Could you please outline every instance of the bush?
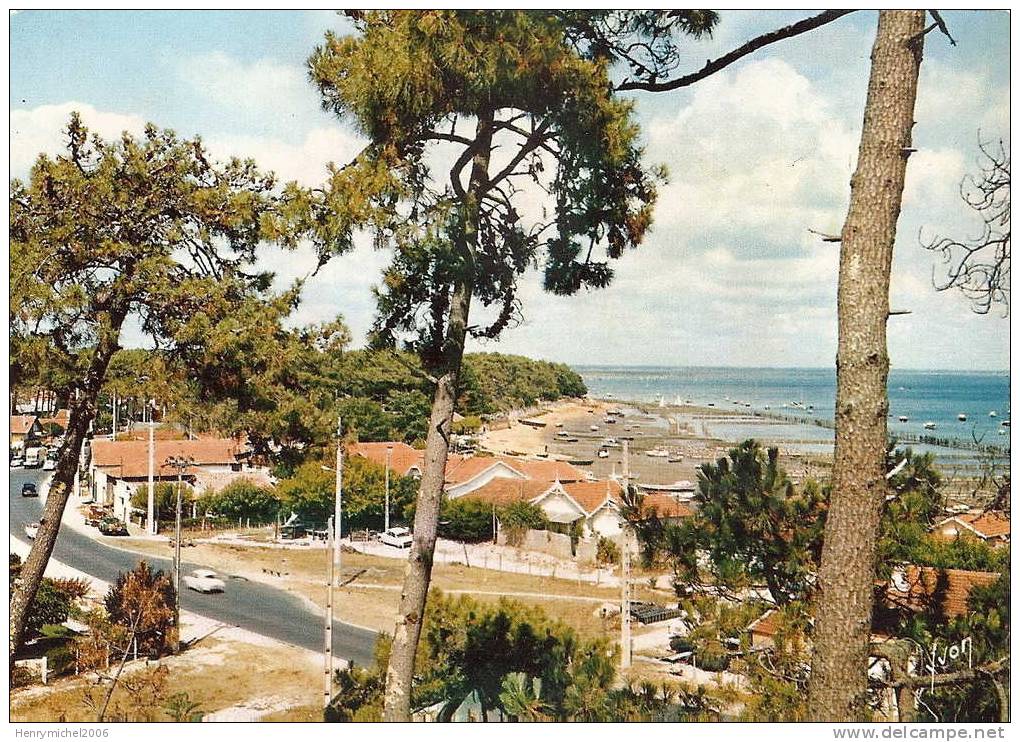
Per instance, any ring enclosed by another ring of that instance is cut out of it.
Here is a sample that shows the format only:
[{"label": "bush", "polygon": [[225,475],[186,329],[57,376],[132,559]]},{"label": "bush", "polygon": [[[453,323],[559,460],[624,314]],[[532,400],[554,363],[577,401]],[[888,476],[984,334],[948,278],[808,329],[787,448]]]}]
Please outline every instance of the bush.
[{"label": "bush", "polygon": [[203,502],[209,511],[232,521],[239,519],[258,525],[274,522],[280,509],[280,502],[271,489],[261,486],[246,478],[239,478],[225,487],[218,493],[203,496]]},{"label": "bush", "polygon": [[526,531],[530,529],[540,530],[547,528],[548,524],[544,511],[538,506],[527,502],[516,502],[502,508],[498,511],[498,515],[501,531],[505,534],[507,543],[515,546],[520,544]]},{"label": "bush", "polygon": [[695,645],[689,638],[680,636],[672,636],[669,642],[669,646],[672,651],[680,653],[685,652],[693,652],[695,649]]},{"label": "bush", "polygon": [[453,423],[451,429],[454,434],[463,435],[477,433],[481,428],[482,423],[481,418],[475,415],[471,415]]},{"label": "bush", "polygon": [[480,542],[493,539],[493,510],[490,504],[474,499],[457,499],[444,501],[440,513],[439,535],[445,538],[471,543]]},{"label": "bush", "polygon": [[139,654],[157,657],[167,653],[176,638],[177,628],[174,623],[175,590],[170,576],[160,571],[153,572],[145,561],[141,561],[134,570],[120,574],[105,597],[105,605],[110,623],[127,632],[134,626]]},{"label": "bush", "polygon": [[610,539],[600,536],[597,543],[596,559],[599,564],[618,564],[620,560],[620,549],[617,543]]},{"label": "bush", "polygon": [[[168,482],[156,482],[154,486],[155,495],[154,502],[157,520],[165,522],[175,520],[176,514],[176,484]],[[148,502],[148,486],[144,484],[138,487],[130,500],[132,506],[147,512]],[[188,489],[182,492],[182,511],[186,514],[188,510],[186,506],[189,500]]]}]

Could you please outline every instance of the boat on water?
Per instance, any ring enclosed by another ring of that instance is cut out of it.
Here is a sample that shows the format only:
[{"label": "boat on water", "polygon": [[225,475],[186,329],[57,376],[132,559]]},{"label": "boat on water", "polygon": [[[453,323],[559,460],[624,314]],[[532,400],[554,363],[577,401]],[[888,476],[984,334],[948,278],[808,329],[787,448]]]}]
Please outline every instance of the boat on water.
[{"label": "boat on water", "polygon": [[603,448],[604,449],[600,449],[597,453],[598,458],[608,458],[609,454],[607,450]]},{"label": "boat on water", "polygon": [[642,490],[675,493],[680,493],[680,500],[684,492],[691,496],[696,490],[695,484],[687,480],[679,480],[671,484],[658,484],[638,482],[636,486]]},{"label": "boat on water", "polygon": [[609,424],[615,424],[616,422],[616,418],[614,417],[608,417],[604,418],[604,423]]},{"label": "boat on water", "polygon": [[599,426],[597,425],[591,425],[589,429],[594,432],[596,432],[599,430]]},{"label": "boat on water", "polygon": [[964,413],[959,413],[957,417],[958,421],[962,422],[966,422],[967,420],[967,415]]},{"label": "boat on water", "polygon": [[988,416],[992,418],[998,417],[997,416],[997,412],[993,410],[988,413]]},{"label": "boat on water", "polygon": [[650,449],[645,451],[645,455],[650,457],[663,458],[668,458],[670,455],[669,451],[662,449]]},{"label": "boat on water", "polygon": [[924,423],[924,428],[928,430],[932,430],[936,429],[936,423],[931,421],[928,421]]},{"label": "boat on water", "polygon": [[1003,427],[1010,427],[1010,421],[1008,420],[1004,420],[999,424]]},{"label": "boat on water", "polygon": [[681,455],[672,455],[667,458],[668,463],[682,463],[685,458]]},{"label": "boat on water", "polygon": [[901,414],[898,418],[898,422],[905,423],[909,421],[909,420],[908,416],[902,415]]}]

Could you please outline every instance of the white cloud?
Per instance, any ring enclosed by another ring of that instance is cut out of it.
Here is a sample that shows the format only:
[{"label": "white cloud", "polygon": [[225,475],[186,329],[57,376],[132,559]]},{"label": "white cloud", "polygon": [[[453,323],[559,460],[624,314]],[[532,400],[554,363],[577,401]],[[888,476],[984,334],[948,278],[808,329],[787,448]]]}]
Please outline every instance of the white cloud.
[{"label": "white cloud", "polygon": [[247,64],[219,50],[207,54],[190,56],[175,64],[179,79],[205,98],[225,108],[273,112],[276,116],[302,120],[318,107],[318,95],[307,80],[304,69],[296,65],[289,65],[270,58],[264,58]]},{"label": "white cloud", "polygon": [[108,139],[119,137],[124,130],[136,135],[143,133],[145,122],[141,116],[98,110],[90,104],[73,101],[59,104],[41,106],[31,109],[16,109],[11,111],[10,136],[11,160],[10,164],[11,174],[16,177],[25,177],[40,153],[54,155],[66,150],[66,129],[72,112],[79,112],[85,125],[102,137]]},{"label": "white cloud", "polygon": [[205,141],[212,153],[221,158],[230,157],[252,158],[264,170],[271,170],[283,181],[295,180],[305,186],[321,185],[327,174],[327,163],[333,162],[341,166],[352,160],[367,142],[346,129],[338,127],[324,127],[310,130],[299,144],[295,145],[271,137],[245,136],[211,137]]}]

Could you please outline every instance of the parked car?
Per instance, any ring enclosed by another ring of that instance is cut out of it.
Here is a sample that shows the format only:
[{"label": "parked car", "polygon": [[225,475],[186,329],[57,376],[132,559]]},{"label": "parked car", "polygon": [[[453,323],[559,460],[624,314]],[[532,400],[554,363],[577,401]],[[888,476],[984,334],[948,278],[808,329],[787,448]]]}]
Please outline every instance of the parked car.
[{"label": "parked car", "polygon": [[380,541],[384,544],[400,548],[409,548],[413,542],[413,538],[409,529],[402,527],[397,527],[384,531],[380,536]]},{"label": "parked car", "polygon": [[202,593],[225,592],[225,584],[223,580],[219,578],[214,571],[206,569],[196,569],[190,574],[183,577],[184,582],[187,588]]},{"label": "parked car", "polygon": [[117,518],[111,517],[106,517],[99,523],[98,527],[101,534],[111,536],[125,536],[129,534],[125,524]]},{"label": "parked car", "polygon": [[24,526],[24,531],[27,537],[32,540],[36,538],[40,524],[38,523],[31,523]]},{"label": "parked car", "polygon": [[23,455],[17,455],[12,458],[10,462],[10,468],[20,468],[24,466],[25,462]]},{"label": "parked car", "polygon": [[93,505],[86,510],[85,517],[85,523],[89,526],[99,526],[103,519],[108,517],[106,511],[101,507]]},{"label": "parked car", "polygon": [[56,469],[56,461],[52,459],[48,458],[44,462],[42,467],[44,471],[52,471]]},{"label": "parked car", "polygon": [[22,484],[21,495],[24,497],[38,497],[38,492],[36,484],[32,482],[26,482]]}]

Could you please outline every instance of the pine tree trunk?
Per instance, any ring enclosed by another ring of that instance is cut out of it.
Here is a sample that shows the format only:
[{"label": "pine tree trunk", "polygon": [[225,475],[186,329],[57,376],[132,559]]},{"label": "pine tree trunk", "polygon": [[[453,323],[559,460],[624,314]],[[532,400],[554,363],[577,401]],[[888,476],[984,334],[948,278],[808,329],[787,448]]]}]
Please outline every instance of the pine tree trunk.
[{"label": "pine tree trunk", "polygon": [[833,489],[826,523],[815,614],[814,645],[809,693],[809,715],[816,721],[855,721],[867,719],[866,700],[868,651],[872,613],[879,519],[886,492],[885,463],[888,406],[887,393],[888,360],[886,334],[892,255],[909,151],[923,36],[924,11],[880,11],[857,166],[851,185],[850,207],[842,232],[838,296],[838,339]]},{"label": "pine tree trunk", "polygon": [[20,582],[13,590],[10,603],[10,631],[9,644],[10,668],[14,667],[15,654],[23,639],[28,612],[35,597],[56,541],[63,513],[72,490],[84,440],[97,412],[97,402],[110,360],[119,347],[120,330],[126,314],[125,308],[111,311],[100,327],[98,340],[81,388],[81,393],[71,406],[69,422],[65,440],[47,496],[37,535],[20,573]]},{"label": "pine tree trunk", "polygon": [[413,541],[405,573],[404,584],[387,670],[383,717],[385,721],[411,721],[411,689],[415,658],[421,631],[431,576],[441,501],[444,486],[450,434],[465,343],[470,305],[474,286],[474,256],[477,240],[481,196],[488,179],[488,168],[491,145],[493,112],[480,116],[476,130],[476,146],[464,210],[464,229],[461,246],[464,268],[455,285],[447,320],[447,327],[440,372],[435,390],[426,442],[424,467],[415,512]]}]

